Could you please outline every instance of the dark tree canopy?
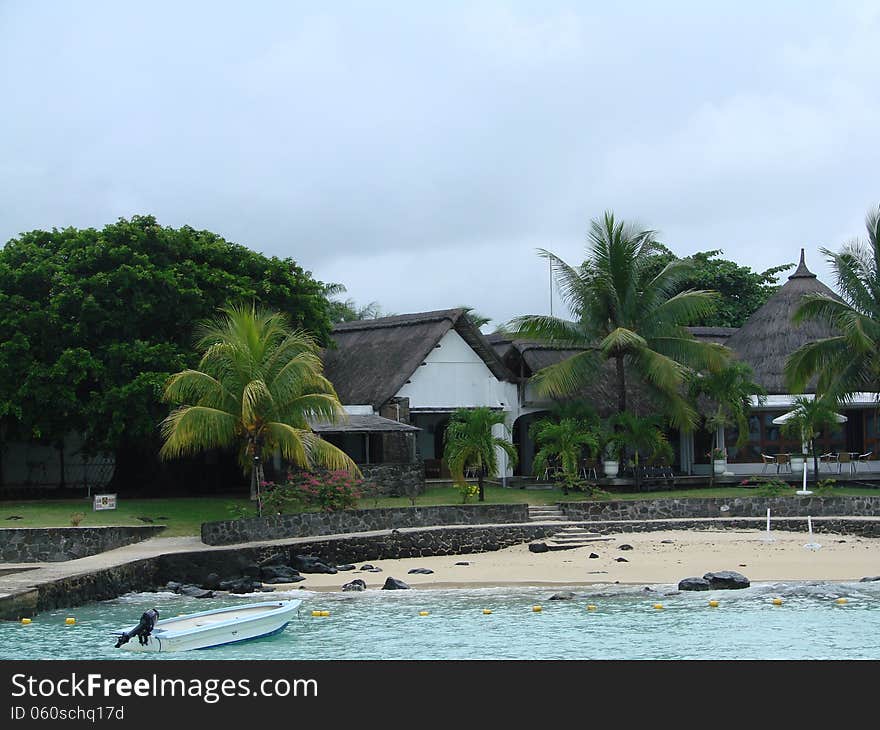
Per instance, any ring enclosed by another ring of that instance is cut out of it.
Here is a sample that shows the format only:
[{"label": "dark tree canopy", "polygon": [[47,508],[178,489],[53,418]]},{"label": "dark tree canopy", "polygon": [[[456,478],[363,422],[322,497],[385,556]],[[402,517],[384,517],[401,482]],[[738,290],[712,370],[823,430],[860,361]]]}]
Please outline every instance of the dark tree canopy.
[{"label": "dark tree canopy", "polygon": [[116,451],[147,446],[154,452],[158,437],[158,425],[169,409],[160,402],[164,382],[170,374],[198,363],[193,341],[193,326],[229,303],[252,302],[289,314],[293,326],[310,331],[320,343],[327,341],[331,325],[324,285],[291,260],[264,256],[207,231],[160,226],[152,216],[137,216],[108,225],[102,229],[31,231],[9,241],[0,251],[0,418],[8,438],[37,439],[56,444],[71,430],[84,434],[87,449]]},{"label": "dark tree canopy", "polygon": [[[689,258],[693,263],[693,269],[677,286],[676,293],[690,289],[718,291],[720,295],[713,312],[703,316],[690,324],[702,326],[739,327],[778,289],[775,277],[782,271],[791,268],[794,264],[785,264],[768,269],[760,273],[729,260],[718,258],[721,249],[695,253]],[[668,263],[679,258],[663,245],[660,253],[655,256],[656,262],[655,267],[658,272]]]}]

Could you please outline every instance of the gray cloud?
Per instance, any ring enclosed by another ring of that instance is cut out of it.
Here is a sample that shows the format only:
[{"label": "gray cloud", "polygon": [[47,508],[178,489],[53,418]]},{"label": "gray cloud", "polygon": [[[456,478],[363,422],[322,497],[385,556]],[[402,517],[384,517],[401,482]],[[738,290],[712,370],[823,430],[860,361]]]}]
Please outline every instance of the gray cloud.
[{"label": "gray cloud", "polygon": [[533,252],[543,246],[574,262],[581,260],[587,222],[607,208],[661,231],[663,241],[681,255],[713,247],[757,270],[795,259],[802,245],[814,270],[832,284],[817,250],[862,233],[865,209],[880,201],[876,46],[880,37],[880,15],[874,3],[742,5],[718,10],[702,3],[629,3],[621,10],[576,3],[336,3],[322,8],[309,3],[205,4],[38,3],[10,2],[0,5],[0,94],[7,112],[0,119],[0,240],[33,228],[102,225],[120,216],[151,212],[164,224],[202,226],[264,253],[294,257],[321,280],[342,282],[358,302],[379,301],[386,311],[402,312],[469,304],[500,321],[524,313],[548,311],[547,264]]}]

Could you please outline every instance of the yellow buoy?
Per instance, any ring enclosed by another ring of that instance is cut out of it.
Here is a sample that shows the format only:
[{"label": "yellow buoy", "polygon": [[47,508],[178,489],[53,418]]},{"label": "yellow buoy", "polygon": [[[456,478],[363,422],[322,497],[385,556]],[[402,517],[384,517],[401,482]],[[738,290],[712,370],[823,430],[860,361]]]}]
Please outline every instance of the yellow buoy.
[{"label": "yellow buoy", "polygon": [[67,617],[65,620],[65,624],[68,625],[75,625],[76,623],[76,619],[72,617]]},{"label": "yellow buoy", "polygon": [[532,611],[537,613],[542,611],[542,607],[540,605],[536,605],[532,607]]},{"label": "yellow buoy", "polygon": [[843,605],[847,603],[847,599],[843,597],[841,597],[835,600],[838,605]]},{"label": "yellow buoy", "polygon": [[311,614],[314,617],[318,617],[322,616],[322,611],[318,610],[313,610]]},{"label": "yellow buoy", "polygon": [[22,618],[21,620],[21,624],[24,625],[28,625],[32,623],[32,619],[28,618]]},{"label": "yellow buoy", "polygon": [[782,599],[777,597],[772,600],[772,604],[778,606],[779,606],[783,604],[783,600]]},{"label": "yellow buoy", "polygon": [[713,599],[708,602],[708,606],[711,607],[716,608],[720,605],[718,601]]},{"label": "yellow buoy", "polygon": [[653,608],[656,609],[660,610],[664,608],[662,604],[660,603],[655,603],[654,605],[653,603]]},{"label": "yellow buoy", "polygon": [[328,610],[322,610],[321,612],[321,616],[324,617],[329,617],[330,615],[330,611]]},{"label": "yellow buoy", "polygon": [[586,606],[587,610],[592,611],[596,610],[597,608],[597,606],[593,604],[590,604]]},{"label": "yellow buoy", "polygon": [[492,610],[490,609],[483,609],[482,612],[484,615],[488,615],[492,614]]},{"label": "yellow buoy", "polygon": [[428,616],[430,612],[426,611],[420,611],[419,614],[419,616]]}]

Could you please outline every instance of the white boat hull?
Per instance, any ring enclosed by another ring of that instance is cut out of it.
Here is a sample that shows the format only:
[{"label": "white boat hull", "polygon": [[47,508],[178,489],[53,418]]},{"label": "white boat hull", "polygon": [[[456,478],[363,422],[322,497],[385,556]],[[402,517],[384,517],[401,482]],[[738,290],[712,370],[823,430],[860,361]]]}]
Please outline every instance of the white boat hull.
[{"label": "white boat hull", "polygon": [[248,604],[185,615],[158,621],[144,646],[136,636],[120,648],[130,651],[139,652],[175,652],[211,648],[269,636],[280,633],[295,616],[302,600],[293,600]]}]

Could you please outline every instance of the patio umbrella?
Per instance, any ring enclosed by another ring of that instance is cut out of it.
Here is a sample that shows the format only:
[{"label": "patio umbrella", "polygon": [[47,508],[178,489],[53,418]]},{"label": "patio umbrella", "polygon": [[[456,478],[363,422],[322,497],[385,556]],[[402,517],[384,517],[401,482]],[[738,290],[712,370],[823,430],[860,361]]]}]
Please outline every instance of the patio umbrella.
[{"label": "patio umbrella", "polygon": [[[807,453],[808,455],[807,440],[802,436],[802,451],[804,455],[803,480],[803,486],[802,491],[798,494],[810,494],[806,488],[807,482]],[[796,411],[789,411],[778,417],[773,419],[772,423],[778,425],[782,425],[789,421],[796,415]],[[835,412],[834,417],[838,423],[843,423],[847,421],[847,417]],[[816,477],[818,480],[818,473]]]}]

